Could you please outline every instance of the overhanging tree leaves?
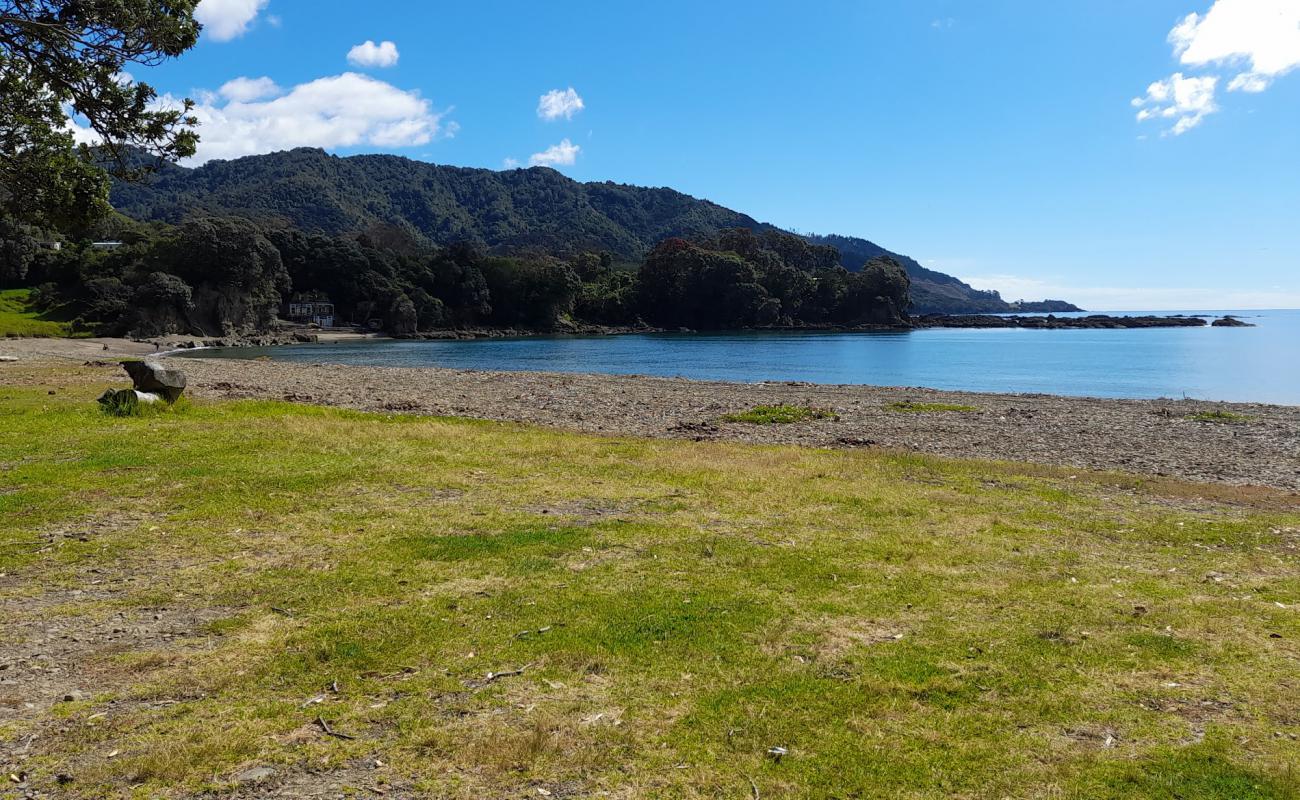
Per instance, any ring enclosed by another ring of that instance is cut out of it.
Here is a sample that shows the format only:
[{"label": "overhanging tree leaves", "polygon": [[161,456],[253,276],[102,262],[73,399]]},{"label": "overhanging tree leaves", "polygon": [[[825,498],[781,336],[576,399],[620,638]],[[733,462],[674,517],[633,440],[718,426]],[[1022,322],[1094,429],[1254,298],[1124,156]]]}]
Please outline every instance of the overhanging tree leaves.
[{"label": "overhanging tree leaves", "polygon": [[[106,161],[114,172],[130,178],[139,174],[141,164],[131,154],[143,150],[158,159],[176,160],[193,154],[197,143],[190,99],[169,108],[159,106],[154,88],[130,78],[126,71],[133,66],[154,66],[185,51],[196,43],[200,28],[192,15],[199,0],[0,0],[0,213],[26,221],[58,225],[83,225],[107,210],[108,180],[95,161]],[[69,127],[68,110],[86,120],[99,142],[99,152],[93,154],[87,144],[78,144]]]}]

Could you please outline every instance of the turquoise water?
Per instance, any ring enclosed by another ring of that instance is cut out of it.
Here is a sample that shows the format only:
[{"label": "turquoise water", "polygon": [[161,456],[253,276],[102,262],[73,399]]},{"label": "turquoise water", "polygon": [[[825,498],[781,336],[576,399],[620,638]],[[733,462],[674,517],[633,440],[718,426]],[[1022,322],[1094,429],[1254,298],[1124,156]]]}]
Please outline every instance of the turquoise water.
[{"label": "turquoise water", "polygon": [[1213,400],[1265,402],[1300,405],[1300,310],[1232,312],[1255,328],[1183,328],[1127,330],[981,330],[947,329],[865,333],[743,332],[707,334],[656,334],[590,337],[543,337],[457,341],[371,341],[194,351],[195,356],[249,358],[264,355],[284,361],[493,370],[529,370],[659,375],[747,382],[778,381],[932,387],[941,389],[1136,398],[1183,397]]}]

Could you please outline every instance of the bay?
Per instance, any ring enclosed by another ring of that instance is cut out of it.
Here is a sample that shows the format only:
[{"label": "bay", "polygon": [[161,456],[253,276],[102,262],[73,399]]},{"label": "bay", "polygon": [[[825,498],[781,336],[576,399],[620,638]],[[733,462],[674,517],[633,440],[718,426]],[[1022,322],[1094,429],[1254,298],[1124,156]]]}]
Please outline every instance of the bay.
[{"label": "bay", "polygon": [[[983,329],[930,329],[863,333],[765,331],[641,334],[613,336],[551,336],[466,340],[366,340],[256,348],[202,349],[182,354],[201,357],[257,358],[296,362],[491,370],[522,370],[649,375],[744,382],[775,381],[932,387],[937,389],[1127,398],[1179,398],[1300,405],[1300,310],[1183,312],[1219,316],[1230,312],[1256,328],[1200,328],[1071,330]],[[1178,313],[1167,312],[1117,312],[1113,314]]]}]

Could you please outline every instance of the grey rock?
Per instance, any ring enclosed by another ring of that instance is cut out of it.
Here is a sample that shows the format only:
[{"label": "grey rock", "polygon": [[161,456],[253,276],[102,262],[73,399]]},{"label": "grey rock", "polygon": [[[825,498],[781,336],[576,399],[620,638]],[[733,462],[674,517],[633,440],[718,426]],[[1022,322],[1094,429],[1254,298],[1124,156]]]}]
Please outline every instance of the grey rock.
[{"label": "grey rock", "polygon": [[242,783],[258,783],[266,780],[274,776],[277,772],[272,768],[263,766],[261,767],[253,767],[242,771],[233,776],[235,781]]},{"label": "grey rock", "polygon": [[187,384],[185,375],[178,370],[163,368],[157,364],[145,361],[126,361],[122,365],[133,381],[136,390],[160,395],[169,403],[174,403],[183,393]]}]

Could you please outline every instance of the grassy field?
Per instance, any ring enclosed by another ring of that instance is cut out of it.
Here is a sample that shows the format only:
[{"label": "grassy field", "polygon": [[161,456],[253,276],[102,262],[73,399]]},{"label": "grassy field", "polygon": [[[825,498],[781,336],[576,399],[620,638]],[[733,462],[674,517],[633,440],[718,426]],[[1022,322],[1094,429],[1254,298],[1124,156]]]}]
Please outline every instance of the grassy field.
[{"label": "grassy field", "polygon": [[0,371],[0,667],[0,752],[14,797],[32,788],[71,797],[181,797],[205,791],[255,797],[272,785],[295,796],[717,798],[1279,798],[1300,796],[1300,518],[1292,495],[882,453],[603,438],[464,420],[371,415],[273,402],[204,403],[148,419],[107,418],[92,401],[115,373],[85,369],[57,376]]},{"label": "grassy field", "polygon": [[9,289],[0,291],[0,336],[10,336],[29,337],[33,336],[52,337],[62,337],[70,335],[70,328],[66,321],[56,320],[55,316],[30,308],[31,289]]}]

